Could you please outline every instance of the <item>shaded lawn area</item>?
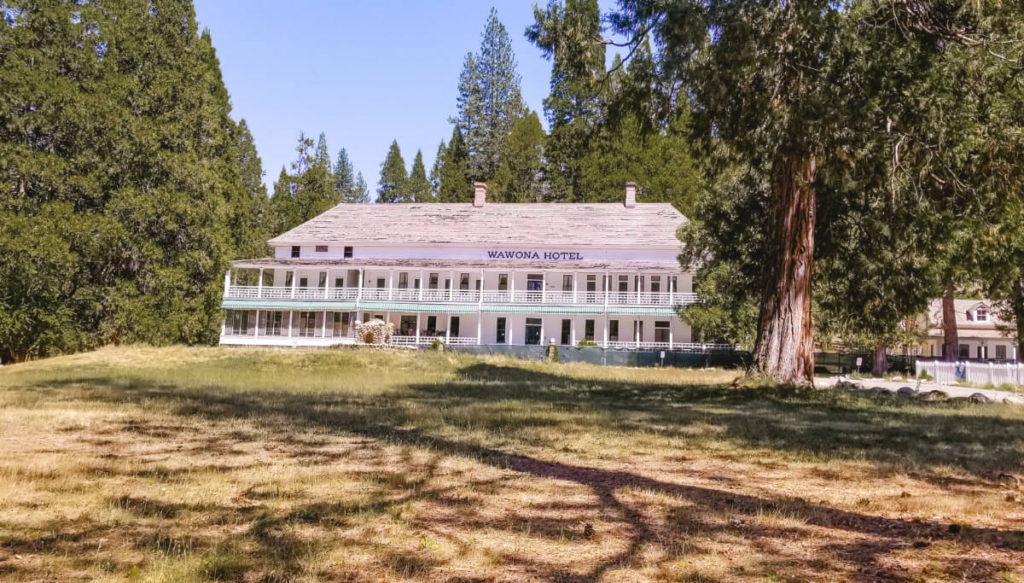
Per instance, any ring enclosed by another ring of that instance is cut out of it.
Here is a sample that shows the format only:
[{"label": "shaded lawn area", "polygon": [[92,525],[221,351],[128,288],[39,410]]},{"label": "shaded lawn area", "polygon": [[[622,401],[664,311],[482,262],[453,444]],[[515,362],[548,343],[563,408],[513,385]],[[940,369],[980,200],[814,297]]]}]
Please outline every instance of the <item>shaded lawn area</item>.
[{"label": "shaded lawn area", "polygon": [[274,352],[251,348],[115,348],[0,369],[0,581],[144,580],[153,581],[691,581],[1024,581],[1024,504],[1012,475],[1024,472],[1024,407],[902,401],[898,397],[741,386],[732,371],[629,369],[535,363],[463,355],[355,350]]}]

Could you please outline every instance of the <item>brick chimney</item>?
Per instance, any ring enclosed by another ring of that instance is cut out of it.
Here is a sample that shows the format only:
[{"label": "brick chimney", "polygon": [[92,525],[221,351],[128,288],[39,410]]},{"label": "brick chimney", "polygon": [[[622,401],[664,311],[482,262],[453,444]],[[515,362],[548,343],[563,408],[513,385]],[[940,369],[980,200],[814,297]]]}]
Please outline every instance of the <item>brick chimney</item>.
[{"label": "brick chimney", "polygon": [[637,188],[635,182],[626,182],[626,191],[624,205],[627,208],[634,208],[636,205],[636,192]]},{"label": "brick chimney", "polygon": [[482,182],[476,182],[474,185],[474,197],[473,206],[477,208],[483,207],[485,203],[487,189],[487,185]]}]

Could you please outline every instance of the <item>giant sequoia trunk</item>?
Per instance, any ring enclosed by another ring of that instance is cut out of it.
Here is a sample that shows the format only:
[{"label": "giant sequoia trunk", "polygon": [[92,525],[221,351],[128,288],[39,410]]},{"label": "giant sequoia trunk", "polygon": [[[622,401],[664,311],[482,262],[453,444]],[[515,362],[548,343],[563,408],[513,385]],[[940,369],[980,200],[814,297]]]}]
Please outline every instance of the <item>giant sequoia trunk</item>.
[{"label": "giant sequoia trunk", "polygon": [[1014,323],[1013,322],[1017,344],[1016,359],[1020,361],[1024,360],[1024,279],[1018,279],[1013,285],[1010,302]]},{"label": "giant sequoia trunk", "polygon": [[950,362],[955,361],[959,358],[959,345],[954,296],[954,288],[951,281],[947,281],[945,285],[944,292],[942,298],[942,324],[944,339],[944,355],[943,359]]},{"label": "giant sequoia trunk", "polygon": [[876,347],[874,354],[872,370],[872,375],[875,377],[884,377],[888,370],[888,362],[886,345],[884,343],[880,342]]},{"label": "giant sequoia trunk", "polygon": [[811,315],[811,280],[813,261],[816,199],[813,184],[816,169],[814,157],[788,157],[777,161],[773,169],[772,192],[773,213],[771,226],[772,248],[766,259],[769,263],[763,292],[756,340],[750,374],[783,383],[804,386],[813,386],[813,333]]}]

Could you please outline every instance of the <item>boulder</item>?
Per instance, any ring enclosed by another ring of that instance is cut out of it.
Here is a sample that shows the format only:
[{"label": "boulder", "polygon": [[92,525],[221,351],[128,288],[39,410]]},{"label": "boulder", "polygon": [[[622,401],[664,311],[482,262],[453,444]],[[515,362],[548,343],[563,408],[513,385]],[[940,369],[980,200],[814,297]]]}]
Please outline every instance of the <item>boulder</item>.
[{"label": "boulder", "polygon": [[941,401],[948,400],[950,396],[946,392],[938,390],[933,390],[924,393],[920,395],[920,399],[927,401]]},{"label": "boulder", "polygon": [[993,400],[986,395],[979,392],[971,394],[968,398],[968,400],[973,403],[991,403]]},{"label": "boulder", "polygon": [[917,391],[909,386],[904,386],[899,388],[896,392],[898,395],[910,397],[917,395]]}]

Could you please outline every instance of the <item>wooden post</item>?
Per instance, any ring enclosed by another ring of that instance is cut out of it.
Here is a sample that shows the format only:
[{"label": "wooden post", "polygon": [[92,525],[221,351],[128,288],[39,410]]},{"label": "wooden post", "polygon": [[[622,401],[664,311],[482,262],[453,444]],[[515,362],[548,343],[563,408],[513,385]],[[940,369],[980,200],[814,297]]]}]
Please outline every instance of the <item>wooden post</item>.
[{"label": "wooden post", "polygon": [[357,297],[357,301],[361,300],[362,296],[363,283],[364,271],[362,267],[359,270],[358,280]]},{"label": "wooden post", "polygon": [[257,298],[261,298],[262,289],[264,272],[264,268],[261,267],[259,270],[259,278],[257,284]]},{"label": "wooden post", "polygon": [[388,300],[390,301],[394,299],[393,298],[394,270],[392,268],[389,272]]},{"label": "wooden post", "polygon": [[448,313],[447,316],[446,335],[445,340],[445,344],[448,345],[450,344],[451,321],[451,313]]},{"label": "wooden post", "polygon": [[418,301],[422,301],[423,297],[423,290],[426,285],[425,277],[425,271],[421,269],[419,281],[420,281],[418,292]]},{"label": "wooden post", "polygon": [[292,270],[292,275],[291,298],[294,299],[295,295],[298,278],[297,270]]},{"label": "wooden post", "polygon": [[481,345],[482,341],[482,316],[480,312],[478,312],[477,333],[477,345]]},{"label": "wooden post", "polygon": [[[415,345],[419,345],[420,339],[420,332],[421,314],[417,312],[416,317]],[[421,283],[422,285],[422,278]]]}]

